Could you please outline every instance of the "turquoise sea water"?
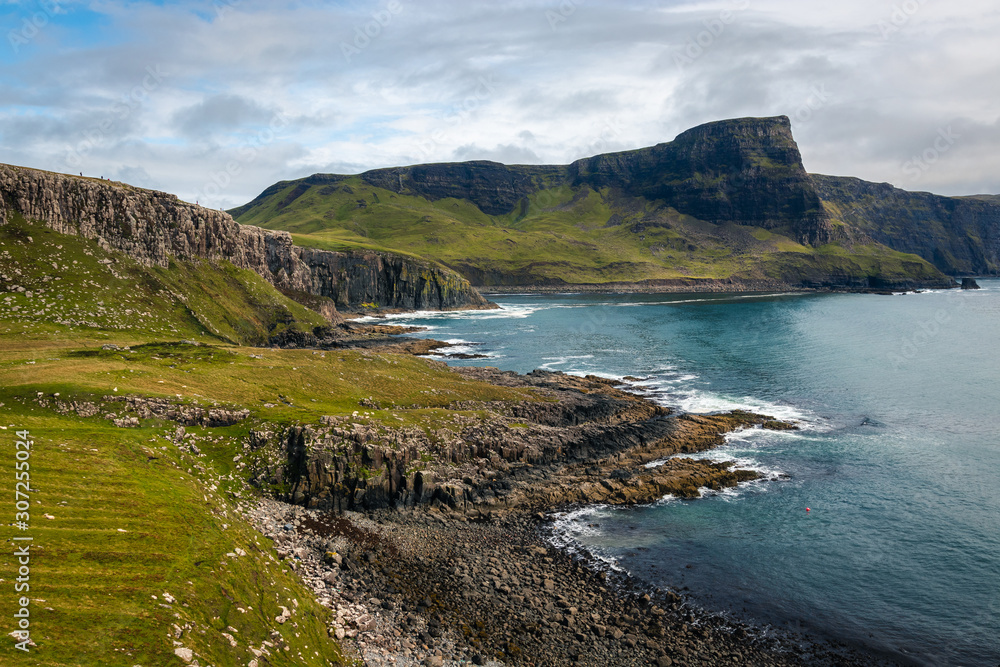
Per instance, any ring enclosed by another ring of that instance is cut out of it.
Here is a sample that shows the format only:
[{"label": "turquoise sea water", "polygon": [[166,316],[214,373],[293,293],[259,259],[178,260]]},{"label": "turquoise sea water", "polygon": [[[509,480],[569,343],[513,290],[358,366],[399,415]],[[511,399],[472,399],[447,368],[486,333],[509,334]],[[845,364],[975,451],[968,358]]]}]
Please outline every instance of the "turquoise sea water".
[{"label": "turquoise sea water", "polygon": [[638,509],[584,508],[558,520],[556,539],[575,543],[656,585],[688,589],[700,606],[776,628],[862,645],[911,665],[1000,665],[1000,280],[983,280],[981,292],[940,291],[903,295],[597,295],[507,296],[496,298],[502,311],[411,315],[394,319],[433,328],[419,335],[454,341],[492,358],[453,363],[491,365],[522,372],[538,368],[644,379],[630,386],[677,410],[704,413],[742,407],[801,422],[801,431],[780,433],[749,429],[709,455],[761,470],[766,479],[691,501],[670,499]]}]

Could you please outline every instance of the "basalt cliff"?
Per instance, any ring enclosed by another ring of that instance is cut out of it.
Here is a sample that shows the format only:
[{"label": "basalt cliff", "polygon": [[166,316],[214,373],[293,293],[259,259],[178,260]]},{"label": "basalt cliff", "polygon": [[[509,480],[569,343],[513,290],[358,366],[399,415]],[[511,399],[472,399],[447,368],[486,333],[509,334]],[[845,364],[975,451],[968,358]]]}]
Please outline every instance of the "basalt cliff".
[{"label": "basalt cliff", "polygon": [[711,416],[675,415],[647,400],[616,388],[619,382],[591,376],[581,378],[537,370],[525,376],[490,368],[451,369],[467,380],[487,381],[494,385],[529,390],[517,403],[472,401],[453,404],[452,409],[477,412],[477,418],[458,416],[440,423],[432,433],[416,427],[362,426],[343,418],[323,417],[322,424],[258,430],[250,434],[247,460],[254,485],[276,491],[283,500],[308,507],[346,511],[435,505],[474,516],[516,506],[554,506],[576,503],[640,504],[654,502],[667,494],[697,498],[700,487],[723,488],[758,477],[753,471],[730,469],[731,464],[670,456],[707,450],[724,443],[724,433],[743,428],[795,429],[793,425],[765,416],[738,411]]},{"label": "basalt cliff", "polygon": [[902,288],[955,285],[927,255],[916,245],[896,244],[896,238],[872,232],[871,226],[847,224],[825,199],[823,183],[805,171],[787,116],[768,118],[745,118],[713,122],[683,132],[672,141],[641,149],[598,155],[564,165],[506,165],[484,161],[431,164],[372,170],[355,176],[317,174],[301,180],[276,183],[248,204],[231,212],[241,222],[302,234],[302,244],[335,241],[389,249],[399,248],[438,261],[466,276],[473,284],[490,289],[563,287],[733,290],[795,288]]},{"label": "basalt cliff", "polygon": [[875,240],[897,250],[918,255],[949,275],[996,275],[1000,269],[1000,197],[993,195],[950,197],[924,192],[912,192],[896,188],[887,183],[874,183],[855,178],[812,175],[811,180],[832,215]]},{"label": "basalt cliff", "polygon": [[295,246],[288,232],[267,230],[237,223],[225,212],[212,210],[181,201],[176,196],[109,181],[64,175],[0,164],[0,222],[6,222],[11,214],[42,223],[56,232],[97,240],[106,250],[120,252],[145,265],[167,267],[171,260],[211,259],[228,261],[237,267],[251,270],[285,293],[309,301],[309,296],[322,297],[341,309],[356,309],[362,304],[375,304],[383,308],[416,309],[488,308],[488,302],[460,276],[429,261],[376,251],[337,252]]}]

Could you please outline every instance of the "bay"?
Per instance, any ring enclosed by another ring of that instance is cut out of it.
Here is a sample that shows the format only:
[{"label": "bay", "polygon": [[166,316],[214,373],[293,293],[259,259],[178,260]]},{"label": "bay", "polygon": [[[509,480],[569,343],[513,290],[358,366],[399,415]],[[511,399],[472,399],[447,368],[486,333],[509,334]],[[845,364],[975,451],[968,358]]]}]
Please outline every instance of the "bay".
[{"label": "bay", "polygon": [[679,411],[703,413],[742,408],[800,422],[795,432],[742,431],[708,456],[761,470],[764,479],[690,501],[667,498],[651,506],[623,509],[591,507],[565,514],[556,522],[554,539],[586,549],[651,584],[687,590],[699,606],[768,627],[858,645],[910,665],[1000,665],[1000,280],[985,279],[979,291],[935,291],[902,295],[827,294],[509,295],[494,298],[498,311],[407,314],[393,320],[431,327],[419,335],[457,343],[455,350],[488,357],[448,363],[493,366],[525,373],[535,368],[636,379],[627,386]]}]

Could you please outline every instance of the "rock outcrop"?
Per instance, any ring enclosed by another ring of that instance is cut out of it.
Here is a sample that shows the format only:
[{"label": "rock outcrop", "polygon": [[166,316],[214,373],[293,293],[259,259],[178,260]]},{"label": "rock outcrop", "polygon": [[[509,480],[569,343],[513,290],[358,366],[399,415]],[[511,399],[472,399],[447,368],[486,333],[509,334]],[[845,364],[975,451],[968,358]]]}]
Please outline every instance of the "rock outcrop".
[{"label": "rock outcrop", "polygon": [[966,277],[962,279],[961,289],[966,290],[972,290],[981,289],[980,285],[977,282],[974,278]]},{"label": "rock outcrop", "polygon": [[686,497],[697,496],[700,487],[723,488],[757,476],[753,471],[730,470],[728,464],[673,458],[656,469],[645,465],[678,453],[704,451],[722,443],[725,432],[747,427],[784,428],[790,426],[759,415],[737,412],[725,415],[672,417],[663,407],[615,388],[616,382],[595,377],[580,378],[536,370],[526,376],[487,368],[453,369],[463,375],[503,386],[535,388],[541,400],[515,403],[452,404],[450,410],[480,413],[482,418],[457,413],[431,433],[415,427],[391,428],[341,417],[325,419],[321,426],[300,425],[250,434],[250,477],[261,488],[277,490],[281,499],[307,507],[340,511],[406,507],[434,504],[469,514],[489,512],[499,507],[557,505],[582,502],[591,503],[632,504],[653,502],[669,493]]},{"label": "rock outcrop", "polygon": [[289,233],[238,224],[228,214],[180,201],[176,196],[109,181],[64,175],[0,164],[0,223],[5,223],[11,213],[42,222],[55,231],[97,240],[105,249],[119,251],[148,266],[168,267],[171,259],[189,260],[199,258],[228,261],[237,267],[252,270],[286,293],[303,293],[331,298],[339,308],[350,309],[369,302],[384,308],[416,309],[488,308],[488,302],[460,275],[425,261],[379,252],[333,252],[295,246]]}]

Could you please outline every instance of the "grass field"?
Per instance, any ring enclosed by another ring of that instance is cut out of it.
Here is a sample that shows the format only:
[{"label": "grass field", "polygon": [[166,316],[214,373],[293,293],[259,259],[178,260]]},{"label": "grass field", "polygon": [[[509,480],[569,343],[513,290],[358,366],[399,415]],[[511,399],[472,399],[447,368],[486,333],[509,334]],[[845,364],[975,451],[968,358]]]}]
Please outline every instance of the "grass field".
[{"label": "grass field", "polygon": [[[237,457],[245,454],[249,432],[319,422],[321,416],[349,415],[356,422],[434,428],[455,401],[531,398],[514,390],[467,381],[439,366],[418,358],[353,351],[282,350],[245,346],[287,326],[309,328],[323,321],[318,315],[287,299],[257,277],[224,264],[179,264],[168,270],[144,267],[84,240],[17,220],[0,227],[0,482],[7,490],[0,574],[0,612],[4,637],[14,630],[20,594],[14,591],[18,569],[13,538],[30,536],[30,653],[17,650],[13,636],[0,644],[0,665],[183,665],[174,649],[189,648],[201,665],[344,665],[341,649],[328,635],[329,614],[238,511],[260,492],[247,484]],[[179,438],[177,422],[164,416],[134,417],[123,397],[160,400],[177,409],[248,409],[249,416],[227,427],[188,426]],[[15,473],[29,473],[28,530],[16,527]],[[32,444],[27,470],[16,470],[18,433],[28,431]],[[293,613],[286,624],[276,622],[283,606]],[[360,408],[365,398],[385,408]]]}]

